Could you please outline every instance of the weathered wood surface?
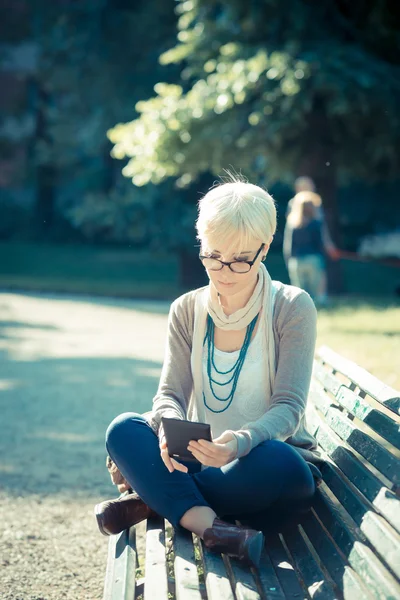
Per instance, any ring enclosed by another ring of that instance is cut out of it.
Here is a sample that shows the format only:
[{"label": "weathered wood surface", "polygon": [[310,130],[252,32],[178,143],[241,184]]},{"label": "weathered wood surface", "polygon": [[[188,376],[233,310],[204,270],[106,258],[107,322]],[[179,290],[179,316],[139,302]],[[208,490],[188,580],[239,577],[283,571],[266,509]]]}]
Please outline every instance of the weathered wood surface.
[{"label": "weathered wood surface", "polygon": [[[315,361],[307,418],[308,428],[315,435],[325,462],[321,467],[323,479],[317,489],[311,510],[288,523],[278,532],[266,531],[266,541],[258,571],[245,568],[233,559],[211,553],[200,540],[199,547],[205,585],[200,584],[192,534],[176,531],[173,540],[173,574],[168,585],[164,519],[154,519],[148,522],[146,538],[146,574],[144,588],[144,600],[166,600],[171,590],[177,600],[299,600],[303,598],[325,600],[399,600],[400,592],[400,394],[361,368],[327,348],[321,348]],[[132,527],[130,535],[126,532],[110,539],[104,600],[133,600],[143,589],[135,586],[134,576],[137,563],[134,532]]]},{"label": "weathered wood surface", "polygon": [[176,600],[201,600],[199,577],[195,557],[192,535],[190,532],[175,531],[173,540],[174,554],[175,591]]},{"label": "weathered wood surface", "polygon": [[104,591],[104,600],[129,600],[134,597],[135,589],[135,580],[137,561],[135,541],[135,528],[133,527],[118,535],[110,537],[108,549],[108,554],[107,567]]},{"label": "weathered wood surface", "polygon": [[165,541],[165,531],[164,518],[152,518],[147,520],[146,543],[146,552],[145,569],[146,575],[144,589],[144,600],[153,600],[156,598],[160,600],[168,600],[168,590],[167,567]]},{"label": "weathered wood surface", "polygon": [[335,352],[330,348],[323,346],[318,350],[317,357],[333,368],[335,372],[341,373],[356,385],[362,388],[363,392],[382,404],[398,416],[400,408],[400,395],[398,391],[385,384],[366,370]]}]

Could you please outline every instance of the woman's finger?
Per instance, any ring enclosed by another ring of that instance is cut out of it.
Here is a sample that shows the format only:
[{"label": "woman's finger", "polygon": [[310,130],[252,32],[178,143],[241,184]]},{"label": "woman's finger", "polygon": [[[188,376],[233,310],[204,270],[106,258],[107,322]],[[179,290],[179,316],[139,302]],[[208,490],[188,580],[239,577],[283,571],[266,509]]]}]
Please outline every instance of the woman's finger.
[{"label": "woman's finger", "polygon": [[170,457],[168,453],[168,450],[165,446],[165,448],[161,450],[161,457],[163,461],[169,472],[173,472],[174,468],[173,464]]},{"label": "woman's finger", "polygon": [[199,440],[198,442],[194,441],[190,441],[188,448],[190,450],[195,449],[203,454],[213,460],[219,460],[224,459],[227,455],[227,448],[222,445],[217,445],[211,442],[208,442],[204,440]]},{"label": "woman's finger", "polygon": [[168,449],[166,445],[166,443],[161,451],[161,457],[165,465],[169,471],[170,472],[174,472],[172,471],[177,470],[183,472],[188,472],[188,468],[174,459],[169,456]]},{"label": "woman's finger", "polygon": [[215,457],[211,457],[205,454],[201,451],[197,449],[193,448],[191,451],[192,455],[202,464],[205,466],[217,466],[217,460]]},{"label": "woman's finger", "polygon": [[187,473],[188,471],[188,467],[180,463],[174,459],[172,458],[170,458],[171,461],[175,469],[179,471]]},{"label": "woman's finger", "polygon": [[210,445],[201,444],[197,441],[193,440],[189,442],[188,448],[189,450],[193,450],[193,449],[211,458],[212,458],[219,454],[219,450],[211,443],[207,443]]}]

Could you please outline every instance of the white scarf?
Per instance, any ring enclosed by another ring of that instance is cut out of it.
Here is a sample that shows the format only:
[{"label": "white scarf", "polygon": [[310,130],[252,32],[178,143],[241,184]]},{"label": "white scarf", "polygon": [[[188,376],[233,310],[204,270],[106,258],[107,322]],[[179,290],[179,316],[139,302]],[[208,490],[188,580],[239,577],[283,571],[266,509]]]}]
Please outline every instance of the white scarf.
[{"label": "white scarf", "polygon": [[205,422],[206,416],[203,398],[202,365],[203,344],[206,331],[207,317],[209,313],[216,327],[225,330],[241,330],[248,326],[259,312],[265,320],[265,327],[267,356],[265,358],[268,364],[269,384],[268,394],[272,395],[275,376],[275,349],[273,329],[273,309],[276,289],[273,285],[269,274],[264,265],[260,264],[258,275],[258,281],[252,295],[247,303],[243,308],[228,316],[224,312],[219,300],[217,290],[211,281],[203,291],[197,295],[195,304],[194,329],[192,344],[191,365],[193,380],[193,390],[188,409],[188,420]]}]

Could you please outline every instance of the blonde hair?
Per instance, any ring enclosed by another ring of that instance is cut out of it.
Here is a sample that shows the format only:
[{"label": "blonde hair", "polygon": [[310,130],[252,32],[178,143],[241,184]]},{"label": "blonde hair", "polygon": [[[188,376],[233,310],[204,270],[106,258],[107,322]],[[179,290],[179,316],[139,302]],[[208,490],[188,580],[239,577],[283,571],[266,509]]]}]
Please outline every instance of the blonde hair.
[{"label": "blonde hair", "polygon": [[210,189],[207,194],[199,200],[199,212],[196,226],[198,239],[202,241],[206,238],[216,249],[223,244],[228,251],[239,253],[253,240],[257,239],[269,244],[276,230],[276,209],[272,197],[262,188],[236,178],[234,180],[220,184]]},{"label": "blonde hair", "polygon": [[302,227],[309,221],[317,218],[318,210],[322,204],[322,200],[319,195],[311,191],[304,191],[297,193],[293,199],[292,208],[287,220],[292,227]]},{"label": "blonde hair", "polygon": [[296,192],[297,193],[306,191],[315,192],[315,184],[311,177],[307,176],[300,176],[295,180],[294,184]]}]

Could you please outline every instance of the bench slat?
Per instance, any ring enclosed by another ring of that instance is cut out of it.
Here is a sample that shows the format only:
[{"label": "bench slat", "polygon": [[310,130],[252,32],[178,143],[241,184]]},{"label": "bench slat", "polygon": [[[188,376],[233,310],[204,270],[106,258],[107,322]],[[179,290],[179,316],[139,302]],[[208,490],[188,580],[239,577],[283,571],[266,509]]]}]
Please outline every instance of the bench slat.
[{"label": "bench slat", "polygon": [[313,387],[312,392],[312,401],[324,415],[325,421],[340,438],[345,441],[365,458],[391,481],[397,486],[400,481],[400,462],[396,457],[383,447],[375,440],[359,429],[344,415],[340,409],[330,403],[329,398],[322,392]]},{"label": "bench slat", "polygon": [[315,382],[312,382],[310,388],[310,401],[316,406],[317,406],[321,413],[325,416],[329,410],[332,405],[332,401],[322,389],[322,388],[318,387]]},{"label": "bench slat", "polygon": [[400,587],[391,574],[383,567],[369,548],[359,542],[355,542],[348,559],[350,564],[358,573],[362,578],[368,587],[372,595],[378,600],[397,600],[400,595]]},{"label": "bench slat", "polygon": [[257,588],[256,582],[252,574],[251,570],[240,565],[238,561],[226,557],[225,560],[228,574],[234,591],[236,596],[236,600],[261,600],[261,597]]},{"label": "bench slat", "polygon": [[388,565],[396,576],[400,579],[400,537],[394,530],[388,527],[382,518],[370,511],[366,514],[360,527],[361,530],[366,536],[380,555],[381,559]]},{"label": "bench slat", "polygon": [[175,594],[177,600],[201,600],[201,597],[197,567],[195,559],[192,534],[188,531],[175,530],[173,539],[174,553]]},{"label": "bench slat", "polygon": [[222,597],[225,600],[235,600],[231,585],[227,575],[226,569],[221,555],[214,554],[206,548],[203,541],[201,539],[200,546],[200,551],[203,564],[207,596],[208,600],[221,600]]},{"label": "bench slat", "polygon": [[399,423],[386,415],[370,406],[367,401],[346,388],[342,387],[336,395],[336,400],[348,411],[389,442],[398,449],[400,449]]},{"label": "bench slat", "polygon": [[118,535],[114,535],[109,537],[107,567],[103,600],[130,600],[134,598],[135,590],[135,580],[137,560],[135,541],[135,530],[133,526],[130,530],[126,530]]},{"label": "bench slat", "polygon": [[261,555],[258,575],[262,590],[265,596],[269,600],[286,600],[286,598],[278,578],[277,577],[271,560],[264,548]]},{"label": "bench slat", "polygon": [[[390,524],[400,533],[400,498],[385,486],[367,469],[363,466],[357,458],[353,455],[351,451],[343,446],[340,440],[320,419],[313,407],[309,406],[307,416],[307,420],[311,425],[311,429],[323,449],[351,482],[381,513]],[[323,465],[321,468],[324,478],[327,465]]]},{"label": "bench slat", "polygon": [[388,441],[395,447],[400,449],[400,442],[399,427],[400,423],[373,407],[367,400],[349,389],[340,381],[315,361],[313,370],[313,374],[315,378],[323,387],[327,391],[333,394],[336,401],[349,412],[367,425],[382,437]]},{"label": "bench slat", "polygon": [[361,541],[360,531],[356,529],[340,504],[329,497],[323,483],[317,490],[314,506],[317,515],[329,532],[343,556],[358,574],[367,586],[372,596],[379,600],[383,598],[396,600],[400,594],[400,586],[391,574],[381,563],[372,550]]},{"label": "bench slat", "polygon": [[284,529],[282,533],[287,546],[293,560],[298,573],[298,577],[301,578],[305,585],[311,598],[317,595],[318,599],[325,600],[333,600],[337,597],[326,577],[315,560],[301,535],[298,528],[293,526],[290,528]]},{"label": "bench slat", "polygon": [[400,461],[377,442],[355,426],[350,420],[345,417],[341,411],[332,407],[328,412],[326,416],[326,421],[332,429],[344,441],[353,448],[392,482],[397,486],[400,482]]},{"label": "bench slat", "polygon": [[380,516],[375,514],[369,504],[360,497],[351,487],[348,483],[343,480],[332,465],[328,464],[324,468],[324,480],[330,489],[355,522],[371,544],[380,555],[382,560],[400,577],[400,537]]},{"label": "bench slat", "polygon": [[382,487],[378,494],[373,501],[373,504],[381,513],[394,528],[400,533],[400,497],[385,487]]},{"label": "bench slat", "polygon": [[308,421],[313,423],[314,434],[319,444],[326,453],[361,492],[372,502],[377,496],[382,486],[382,482],[365,467],[355,456],[351,450],[345,447],[339,437],[332,432],[321,420],[311,407],[308,414]]},{"label": "bench slat", "polygon": [[144,600],[168,600],[168,586],[165,541],[165,528],[164,519],[159,517],[154,517],[147,520],[146,543],[146,550],[145,569],[146,575],[144,589]]},{"label": "bench slat", "polygon": [[339,372],[344,375],[369,395],[396,414],[399,414],[400,404],[400,397],[399,392],[388,386],[365,370],[347,359],[341,356],[326,346],[322,346],[318,351],[317,354],[323,361],[331,366],[334,370]]},{"label": "bench slat", "polygon": [[318,360],[314,360],[313,367],[313,379],[321,383],[322,386],[334,396],[335,396],[339,390],[344,384],[332,373],[326,369],[324,367]]},{"label": "bench slat", "polygon": [[315,552],[319,559],[322,566],[329,574],[332,580],[336,585],[345,599],[354,600],[364,600],[369,597],[368,591],[363,585],[361,580],[351,567],[344,561],[330,537],[329,533],[318,520],[313,510],[306,515],[302,519],[301,525],[314,549]]},{"label": "bench slat", "polygon": [[304,598],[305,592],[298,579],[295,570],[278,534],[272,533],[266,533],[266,549],[284,593],[287,600],[299,600],[300,598]]}]

